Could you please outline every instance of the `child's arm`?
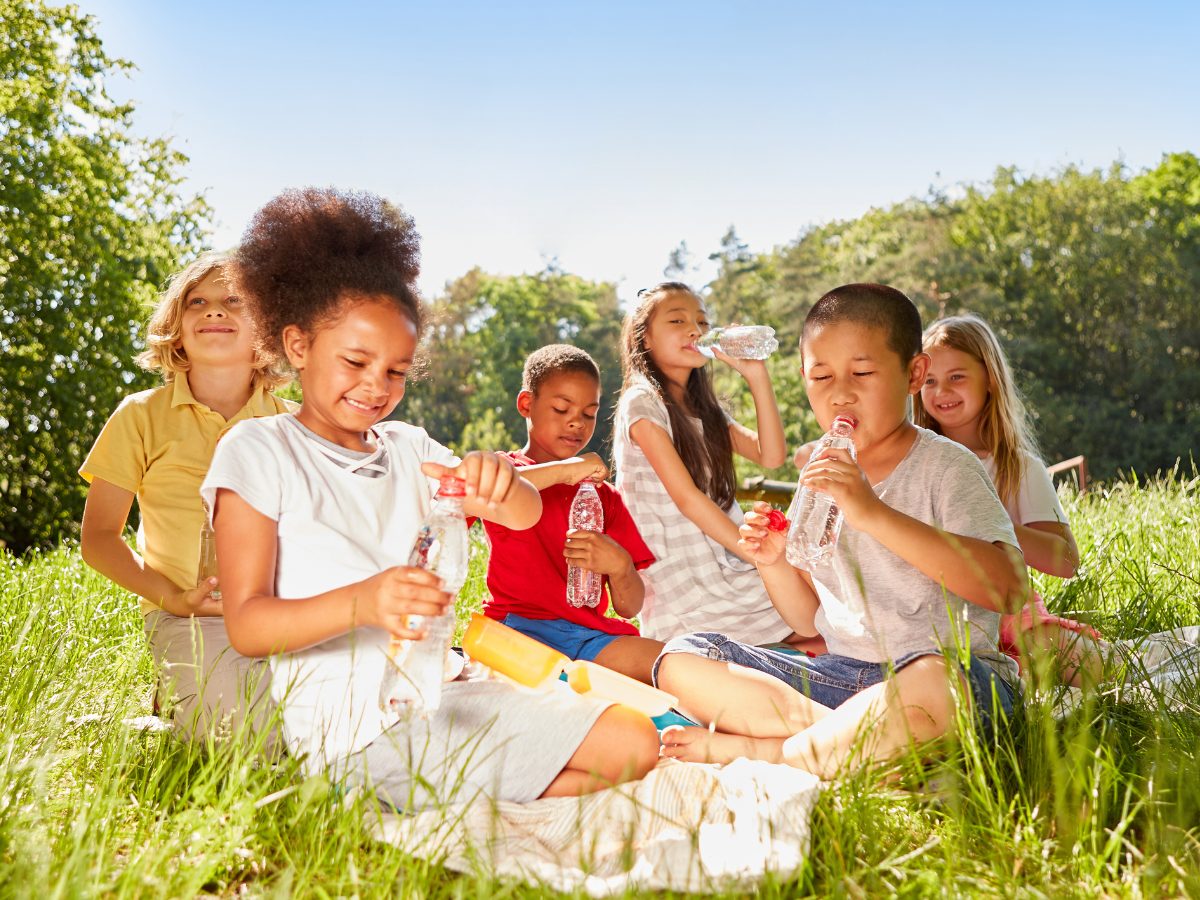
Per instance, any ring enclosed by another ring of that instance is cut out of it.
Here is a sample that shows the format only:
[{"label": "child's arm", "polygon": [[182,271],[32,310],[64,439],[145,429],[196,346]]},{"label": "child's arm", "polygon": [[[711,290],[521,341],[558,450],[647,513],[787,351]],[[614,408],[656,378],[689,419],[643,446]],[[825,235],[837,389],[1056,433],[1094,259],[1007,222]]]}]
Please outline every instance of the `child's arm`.
[{"label": "child's arm", "polygon": [[463,506],[466,516],[483,518],[513,530],[522,530],[532,527],[541,516],[542,505],[538,491],[531,483],[519,476],[510,460],[496,453],[473,451],[464,455],[458,466],[453,467],[431,462],[422,464],[422,470],[428,477],[439,478],[443,475],[452,474],[465,480],[467,496]]},{"label": "child's arm", "polygon": [[[407,629],[407,615],[438,615],[445,611],[451,599],[431,572],[407,566],[395,566],[361,581],[308,598],[284,600],[273,594],[278,543],[276,522],[258,511],[233,491],[221,487],[218,491],[214,518],[227,628],[232,646],[245,656],[264,656],[279,652],[303,649],[367,624],[382,628],[401,639],[420,638],[421,632]],[[466,512],[519,530],[532,526],[541,515],[540,497],[530,484],[514,477],[512,464],[494,454],[469,453],[456,468],[428,462],[421,467],[431,478],[453,473],[467,481]]]},{"label": "child's arm", "polygon": [[743,555],[755,562],[771,600],[783,620],[793,631],[802,636],[814,636],[817,632],[813,621],[819,605],[819,599],[808,575],[791,566],[784,557],[786,534],[782,532],[767,529],[770,504],[758,501],[746,516],[740,531]]},{"label": "child's arm", "polygon": [[1002,542],[991,543],[980,539],[945,532],[892,509],[875,494],[861,469],[844,450],[829,450],[827,454],[811,463],[800,483],[830,494],[842,509],[846,522],[856,529],[870,535],[898,556],[949,591],[979,606],[1004,613],[1018,610],[1028,595],[1027,571],[1019,549]]},{"label": "child's arm", "polygon": [[680,512],[708,536],[730,551],[741,556],[743,552],[738,544],[739,536],[737,526],[705,493],[698,488],[682,462],[667,430],[647,419],[639,419],[629,427],[630,438],[639,446]]},{"label": "child's arm", "polygon": [[81,528],[81,555],[87,564],[123,588],[144,598],[177,616],[218,616],[222,614],[222,603],[210,597],[216,582],[209,581],[189,590],[182,590],[165,576],[151,568],[124,540],[123,533],[135,494],[99,478],[93,478],[87,494]]},{"label": "child's arm", "polygon": [[276,522],[255,509],[238,494],[222,487],[218,491],[214,518],[228,632],[232,646],[244,656],[261,657],[277,652],[301,650],[365,625],[382,627],[398,638],[418,638],[422,634],[407,629],[407,615],[440,615],[450,604],[450,596],[441,589],[440,580],[427,570],[404,566],[392,567],[368,579],[307,598],[284,600],[273,594],[278,543]]},{"label": "child's arm", "polygon": [[539,491],[557,484],[574,485],[588,479],[599,482],[605,481],[609,476],[609,469],[597,453],[588,452],[576,457],[544,463],[519,467],[520,476],[530,482]]},{"label": "child's arm", "polygon": [[786,446],[781,417],[765,361],[738,359],[731,357],[714,348],[715,355],[740,373],[748,384],[755,404],[757,431],[751,430],[736,422],[730,424],[730,433],[734,451],[745,458],[765,468],[776,468],[784,464],[786,457]]},{"label": "child's arm", "polygon": [[1039,571],[1061,578],[1070,578],[1074,576],[1078,563],[1078,550],[1072,531],[1066,523],[1047,521],[1020,525],[1014,522],[1014,528],[1026,563]]},{"label": "child's arm", "polygon": [[645,585],[637,571],[631,556],[623,547],[606,534],[584,530],[571,530],[568,534],[564,549],[564,555],[570,564],[608,576],[613,609],[623,618],[631,618],[641,611],[645,594]]}]

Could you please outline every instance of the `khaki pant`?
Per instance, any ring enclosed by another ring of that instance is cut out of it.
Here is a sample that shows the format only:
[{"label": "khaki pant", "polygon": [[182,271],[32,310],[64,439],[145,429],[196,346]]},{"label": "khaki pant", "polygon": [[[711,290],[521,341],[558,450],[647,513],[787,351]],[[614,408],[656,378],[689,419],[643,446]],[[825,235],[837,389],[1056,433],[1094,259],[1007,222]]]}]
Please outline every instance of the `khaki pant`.
[{"label": "khaki pant", "polygon": [[273,702],[270,695],[270,669],[266,660],[244,657],[231,648],[222,617],[181,617],[156,609],[145,616],[144,625],[158,672],[159,696],[165,714],[169,714],[180,734],[184,739],[227,738],[237,735],[258,734],[272,727],[265,744],[275,751],[282,745],[272,723]]}]

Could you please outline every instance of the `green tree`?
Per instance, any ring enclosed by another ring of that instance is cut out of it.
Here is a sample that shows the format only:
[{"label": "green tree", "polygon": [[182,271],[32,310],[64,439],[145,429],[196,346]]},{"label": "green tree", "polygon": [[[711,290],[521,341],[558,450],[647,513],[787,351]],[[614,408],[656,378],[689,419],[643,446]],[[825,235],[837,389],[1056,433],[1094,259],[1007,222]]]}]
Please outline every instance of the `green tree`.
[{"label": "green tree", "polygon": [[105,88],[106,79],[129,70],[130,63],[106,56],[91,19],[72,7],[52,8],[37,0],[0,0],[0,213],[0,537],[13,551],[51,542],[76,529],[85,489],[76,471],[105,418],[125,393],[153,383],[133,366],[132,357],[140,347],[145,308],[181,255],[199,247],[207,211],[201,201],[179,199],[179,171],[185,159],[164,141],[140,139],[132,133],[132,106],[115,102]]},{"label": "green tree", "polygon": [[569,343],[590,352],[602,372],[603,407],[591,449],[606,454],[610,440],[611,414],[620,386],[619,335],[622,316],[613,284],[594,283],[551,267],[536,275],[494,276],[473,270],[449,285],[445,294],[435,300],[424,347],[428,358],[428,376],[413,383],[399,415],[426,428],[433,437],[459,450],[519,448],[525,441],[525,425],[515,407],[524,361],[529,352],[549,343]]}]

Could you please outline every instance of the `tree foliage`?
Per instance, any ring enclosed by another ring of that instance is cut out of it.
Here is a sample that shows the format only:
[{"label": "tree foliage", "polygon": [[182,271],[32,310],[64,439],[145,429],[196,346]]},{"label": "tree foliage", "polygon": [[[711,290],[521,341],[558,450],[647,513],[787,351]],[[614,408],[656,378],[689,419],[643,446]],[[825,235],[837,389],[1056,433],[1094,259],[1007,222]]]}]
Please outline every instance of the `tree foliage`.
[{"label": "tree foliage", "polygon": [[878,281],[896,285],[914,299],[927,323],[941,314],[975,311],[996,327],[1034,412],[1044,456],[1051,461],[1083,453],[1097,476],[1110,477],[1127,470],[1147,473],[1170,467],[1200,444],[1200,160],[1190,152],[1165,156],[1158,167],[1134,174],[1118,164],[1105,171],[1082,171],[1071,166],[1049,176],[1028,176],[1004,167],[985,185],[968,187],[956,198],[935,194],[806,231],[794,242],[763,254],[723,256],[720,274],[711,286],[711,300],[720,321],[762,321],[778,327],[784,350],[772,368],[792,443],[816,437],[799,378],[798,336],[807,309],[828,288],[851,281]]},{"label": "tree foliage", "polygon": [[198,247],[207,213],[202,203],[179,199],[180,168],[185,159],[164,141],[136,138],[131,127],[132,108],[111,99],[105,81],[128,70],[130,64],[107,56],[90,20],[73,7],[53,8],[37,0],[0,0],[0,231],[0,541],[15,550],[50,542],[76,529],[85,489],[76,471],[103,421],[125,393],[154,383],[131,362],[140,346],[146,307],[182,253]]},{"label": "tree foliage", "polygon": [[462,451],[474,449],[517,449],[525,443],[525,424],[515,408],[525,358],[531,351],[549,343],[570,343],[591,353],[601,370],[603,397],[601,414],[591,448],[605,454],[610,440],[611,416],[621,380],[619,350],[621,315],[614,285],[593,282],[550,268],[536,275],[499,277],[473,270],[449,285],[445,293],[434,301],[425,347],[431,362],[429,376],[412,384],[399,414],[405,419],[424,426],[435,438]]}]

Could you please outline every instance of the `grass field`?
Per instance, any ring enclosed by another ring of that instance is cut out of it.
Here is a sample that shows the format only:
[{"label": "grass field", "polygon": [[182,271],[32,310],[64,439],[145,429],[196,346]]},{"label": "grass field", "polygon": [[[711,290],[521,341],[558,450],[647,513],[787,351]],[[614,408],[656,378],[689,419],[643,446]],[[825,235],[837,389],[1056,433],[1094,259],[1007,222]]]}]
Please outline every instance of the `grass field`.
[{"label": "grass field", "polygon": [[[0,555],[0,890],[4,896],[174,896],[216,895],[411,896],[541,895],[541,890],[446,872],[369,839],[366,800],[345,801],[322,778],[303,778],[293,762],[263,766],[254,746],[189,747],[164,734],[131,730],[122,721],[150,712],[151,669],[135,601],[83,565],[75,548],[18,559]],[[1200,690],[1191,690],[1186,711],[1171,711],[1113,690],[1061,721],[1052,718],[1049,699],[1030,699],[999,746],[982,746],[969,735],[924,773],[910,769],[885,788],[877,777],[859,776],[836,784],[817,804],[810,861],[793,881],[763,885],[767,896],[826,894],[1117,896],[1200,895]],[[1107,635],[1118,638],[1200,622],[1200,479],[1194,473],[1140,485],[1127,484],[1065,500],[1083,556],[1081,571],[1071,583],[1038,577],[1036,585],[1052,610],[1084,610]],[[480,559],[459,608],[477,607],[483,585]]]}]

